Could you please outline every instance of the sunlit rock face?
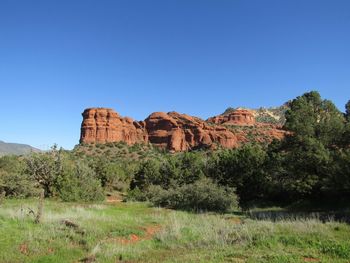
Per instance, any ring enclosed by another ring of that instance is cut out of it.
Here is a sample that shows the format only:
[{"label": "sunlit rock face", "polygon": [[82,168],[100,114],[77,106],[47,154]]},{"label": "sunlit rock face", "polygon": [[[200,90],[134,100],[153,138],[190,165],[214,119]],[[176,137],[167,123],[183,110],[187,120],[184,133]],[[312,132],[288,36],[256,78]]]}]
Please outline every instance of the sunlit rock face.
[{"label": "sunlit rock face", "polygon": [[256,124],[256,123],[253,111],[245,109],[237,109],[232,112],[228,114],[224,115],[220,115],[209,118],[208,121],[217,124],[237,125],[246,126],[251,126]]},{"label": "sunlit rock face", "polygon": [[148,142],[147,134],[144,128],[141,123],[137,122],[130,118],[126,117],[122,117],[112,109],[104,108],[88,108],[83,113],[83,121],[81,127],[81,132],[80,143],[95,143],[118,142],[123,141],[130,145],[134,144],[138,142]]},{"label": "sunlit rock face", "polygon": [[[157,147],[168,150],[172,152],[186,151],[194,149],[203,148],[214,149],[218,147],[227,148],[234,148],[239,146],[252,140],[259,142],[268,142],[274,139],[280,139],[284,137],[285,131],[275,125],[255,123],[254,112],[246,109],[238,109],[228,114],[215,116],[206,121],[199,118],[175,112],[155,112],[150,115],[143,121],[135,121],[128,117],[122,117],[112,109],[106,108],[88,108],[82,113],[83,119],[81,126],[81,130],[80,143],[93,143],[124,142],[130,145],[137,143],[150,143]],[[236,127],[251,127],[248,135],[247,130],[241,130],[233,129],[234,125]],[[251,135],[252,131],[255,135],[253,139]]]},{"label": "sunlit rock face", "polygon": [[173,112],[166,113],[162,112],[154,112],[145,121],[145,125],[149,138],[150,143],[162,148],[165,148],[171,151],[185,151],[196,148],[205,147],[212,148],[216,146],[217,144],[225,148],[233,148],[238,146],[237,139],[233,133],[224,127],[217,125],[212,126],[206,123],[204,120],[184,114]]}]

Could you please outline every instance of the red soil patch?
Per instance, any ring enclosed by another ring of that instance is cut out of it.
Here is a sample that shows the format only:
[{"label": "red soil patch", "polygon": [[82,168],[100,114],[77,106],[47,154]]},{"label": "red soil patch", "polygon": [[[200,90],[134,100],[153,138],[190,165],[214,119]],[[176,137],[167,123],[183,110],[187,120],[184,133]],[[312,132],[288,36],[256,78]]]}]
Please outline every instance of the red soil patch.
[{"label": "red soil patch", "polygon": [[242,220],[240,218],[236,217],[231,217],[233,218],[228,218],[227,220],[232,223],[235,224],[242,224]]},{"label": "red soil patch", "polygon": [[158,225],[153,225],[155,226],[141,227],[141,228],[145,233],[145,235],[141,237],[135,234],[132,234],[127,237],[129,238],[111,238],[106,241],[112,241],[123,244],[133,244],[137,243],[141,241],[148,240],[152,239],[155,234],[160,231],[161,227]]},{"label": "red soil patch", "polygon": [[123,201],[121,198],[122,197],[116,196],[108,196],[106,202],[111,204],[115,203],[119,203]]},{"label": "red soil patch", "polygon": [[141,241],[141,237],[139,237],[139,236],[135,234],[130,234],[128,238],[117,238],[117,242],[121,243],[122,244],[131,244],[136,243],[140,241]]},{"label": "red soil patch", "polygon": [[25,255],[28,255],[29,252],[28,245],[24,243],[20,245],[19,248],[20,252]]},{"label": "red soil patch", "polygon": [[160,225],[157,225],[153,226],[149,226],[145,228],[144,229],[147,235],[145,236],[149,239],[153,237],[156,233],[160,231],[161,227]]},{"label": "red soil patch", "polygon": [[320,262],[320,260],[316,258],[308,257],[304,257],[304,262]]}]

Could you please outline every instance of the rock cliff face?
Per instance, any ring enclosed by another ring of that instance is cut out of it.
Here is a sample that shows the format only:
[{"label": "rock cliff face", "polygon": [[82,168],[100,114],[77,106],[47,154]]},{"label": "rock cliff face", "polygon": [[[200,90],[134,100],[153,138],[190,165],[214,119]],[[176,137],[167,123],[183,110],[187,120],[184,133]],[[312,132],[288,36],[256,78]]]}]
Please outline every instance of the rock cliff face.
[{"label": "rock cliff face", "polygon": [[130,145],[134,144],[138,142],[148,142],[148,136],[144,128],[142,123],[137,122],[130,118],[126,117],[122,117],[112,109],[102,108],[88,108],[83,113],[83,121],[81,127],[81,132],[80,143],[97,143],[116,142],[123,141]]},{"label": "rock cliff face", "polygon": [[256,123],[253,111],[245,109],[237,109],[225,115],[220,115],[209,118],[207,121],[210,122],[217,124],[238,125],[252,126]]},{"label": "rock cliff face", "polygon": [[208,119],[207,118],[207,122],[218,124],[220,124],[228,128],[235,133],[240,143],[245,143],[251,141],[262,143],[266,142],[268,143],[275,139],[282,140],[288,132],[282,128],[284,125],[280,124],[273,118],[274,122],[265,122],[257,121],[257,117],[260,119],[266,119],[261,117],[263,113],[267,114],[269,112],[267,110],[263,111],[263,109],[255,110],[251,110],[239,108],[237,109],[233,109],[220,115],[215,116]]},{"label": "rock cliff face", "polygon": [[240,109],[225,115],[221,115],[210,118],[206,121],[199,118],[175,112],[163,113],[165,112],[156,112],[151,114],[143,121],[136,121],[127,117],[122,117],[112,109],[102,108],[88,108],[83,113],[83,121],[81,127],[81,132],[80,143],[95,143],[118,142],[123,141],[130,145],[137,143],[150,143],[160,148],[166,149],[173,152],[184,151],[203,147],[212,149],[218,146],[225,148],[235,148],[241,144],[249,141],[248,137],[252,137],[243,129],[235,129],[238,127],[252,127],[254,132],[258,135],[263,135],[254,140],[260,142],[269,141],[275,138],[283,138],[284,131],[271,126],[256,124],[253,112],[245,109]]},{"label": "rock cliff face", "polygon": [[200,147],[206,147],[210,148],[215,147],[216,144],[220,145],[225,148],[233,148],[239,145],[236,136],[230,131],[224,127],[216,125],[215,126],[211,126],[204,121],[198,118],[175,112],[164,113],[162,112],[157,112],[151,114],[145,121],[145,126],[149,136],[149,142],[162,148],[166,148],[171,151],[185,151]]}]

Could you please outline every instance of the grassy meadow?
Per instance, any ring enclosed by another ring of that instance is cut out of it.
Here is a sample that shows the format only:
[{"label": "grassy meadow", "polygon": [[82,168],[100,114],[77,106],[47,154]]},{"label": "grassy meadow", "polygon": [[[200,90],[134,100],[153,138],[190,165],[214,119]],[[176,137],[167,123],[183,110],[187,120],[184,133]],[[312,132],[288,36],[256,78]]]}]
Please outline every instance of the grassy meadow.
[{"label": "grassy meadow", "polygon": [[29,262],[220,262],[346,262],[350,262],[350,228],[348,224],[331,221],[323,223],[316,218],[273,221],[265,220],[253,220],[241,215],[205,213],[199,214],[151,207],[146,203],[129,202],[125,203],[115,201],[86,204],[82,203],[68,203],[45,199],[41,223],[35,225],[32,211],[36,212],[38,200],[34,199],[6,199],[0,206],[0,263]]}]

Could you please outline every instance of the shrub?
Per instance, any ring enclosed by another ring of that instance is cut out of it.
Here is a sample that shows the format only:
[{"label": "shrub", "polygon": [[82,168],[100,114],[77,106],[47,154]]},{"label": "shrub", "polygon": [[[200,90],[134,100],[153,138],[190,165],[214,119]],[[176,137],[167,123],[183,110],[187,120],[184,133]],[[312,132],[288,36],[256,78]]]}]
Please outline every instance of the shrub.
[{"label": "shrub", "polygon": [[160,162],[156,159],[152,159],[142,162],[135,174],[133,179],[131,183],[131,190],[137,186],[141,189],[145,189],[152,185],[159,185],[166,189],[172,186],[175,180],[178,185],[188,184],[192,183],[204,176],[204,169],[205,169],[203,156],[199,153],[193,153],[183,153],[178,155],[172,156],[173,155],[165,156]]},{"label": "shrub", "polygon": [[24,163],[18,157],[14,156],[5,156],[0,159],[0,194],[4,193],[4,196],[14,197],[21,198],[32,196],[36,194],[35,182],[29,178],[29,177],[24,171]]},{"label": "shrub", "polygon": [[0,171],[0,194],[3,192],[5,196],[12,197],[20,198],[24,198],[37,195],[37,190],[38,190],[36,186],[35,185],[34,181],[30,180],[27,175],[19,172],[12,172]]},{"label": "shrub", "polygon": [[209,211],[224,212],[238,207],[237,197],[232,188],[225,188],[216,184],[208,178],[202,178],[193,183],[175,187],[167,190],[162,188],[163,187],[153,185],[148,188],[146,196],[154,205],[176,209],[196,211]]},{"label": "shrub", "polygon": [[5,194],[7,193],[4,192],[0,192],[0,206],[2,204],[5,198]]},{"label": "shrub", "polygon": [[101,172],[98,176],[98,177],[101,181],[103,187],[109,190],[112,190],[125,191],[129,188],[130,180],[125,170],[120,164],[114,163],[104,163],[106,164],[101,167],[103,167]]},{"label": "shrub", "polygon": [[104,194],[99,180],[96,179],[94,171],[85,164],[80,162],[74,163],[65,164],[63,170],[61,177],[59,179],[59,185],[58,190],[60,198],[64,201],[86,201],[84,202],[93,201],[100,201],[104,199]]},{"label": "shrub", "polygon": [[160,163],[156,160],[148,160],[142,163],[141,163],[138,169],[135,173],[134,177],[130,185],[131,189],[133,189],[137,187],[141,189],[145,189],[152,184],[154,184],[158,185],[163,184],[168,181],[164,174],[160,173]]},{"label": "shrub", "polygon": [[112,191],[114,190],[126,192],[129,189],[131,177],[130,174],[132,174],[134,169],[131,164],[126,162],[120,161],[107,161],[102,157],[100,158],[95,158],[93,161],[89,162],[89,166],[94,170],[97,179],[101,182],[101,186],[108,191]]},{"label": "shrub", "polygon": [[136,187],[133,189],[128,191],[126,198],[127,201],[147,201],[146,193],[142,191],[137,187]]}]

